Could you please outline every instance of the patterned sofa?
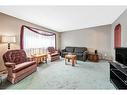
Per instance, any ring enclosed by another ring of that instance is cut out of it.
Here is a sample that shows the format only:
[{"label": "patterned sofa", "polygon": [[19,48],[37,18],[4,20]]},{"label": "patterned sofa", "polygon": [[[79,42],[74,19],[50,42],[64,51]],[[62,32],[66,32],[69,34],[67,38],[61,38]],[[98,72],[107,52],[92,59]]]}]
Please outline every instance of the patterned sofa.
[{"label": "patterned sofa", "polygon": [[77,55],[77,59],[79,60],[86,61],[88,56],[88,52],[86,47],[66,47],[65,49],[61,50],[61,57],[65,57],[65,55],[69,53]]},{"label": "patterned sofa", "polygon": [[52,61],[50,62],[60,59],[60,55],[58,50],[57,50],[53,47],[48,47],[48,58]]},{"label": "patterned sofa", "polygon": [[30,61],[29,58],[28,59],[24,50],[9,50],[11,51],[7,51],[3,56],[4,63],[7,69],[8,73],[7,79],[13,84],[16,83],[22,79],[29,75],[33,72],[37,70],[37,65],[35,61]]}]

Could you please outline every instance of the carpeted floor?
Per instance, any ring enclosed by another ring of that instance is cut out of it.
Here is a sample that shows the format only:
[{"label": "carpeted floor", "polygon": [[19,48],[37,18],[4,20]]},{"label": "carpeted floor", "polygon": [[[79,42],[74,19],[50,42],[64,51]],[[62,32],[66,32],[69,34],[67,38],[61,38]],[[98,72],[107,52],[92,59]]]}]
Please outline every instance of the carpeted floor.
[{"label": "carpeted floor", "polygon": [[65,65],[64,61],[62,58],[61,60],[53,62],[48,62],[48,64],[40,64],[38,68],[37,72],[36,72],[25,78],[16,84],[12,85],[10,82],[4,81],[1,87],[1,89],[115,89],[115,87],[110,83],[109,76],[109,66],[108,62],[102,61],[101,61],[98,63],[90,62],[86,62],[78,61],[78,65],[77,63],[75,67],[72,67],[70,62],[68,65]]}]

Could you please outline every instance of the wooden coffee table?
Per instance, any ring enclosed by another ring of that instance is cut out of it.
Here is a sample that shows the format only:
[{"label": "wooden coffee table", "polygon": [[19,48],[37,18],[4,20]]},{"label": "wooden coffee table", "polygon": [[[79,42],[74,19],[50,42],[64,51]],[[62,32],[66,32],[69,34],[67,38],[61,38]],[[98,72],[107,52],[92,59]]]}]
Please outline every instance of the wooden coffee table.
[{"label": "wooden coffee table", "polygon": [[45,63],[43,62],[47,63],[47,54],[35,54],[37,55],[32,55],[34,62],[35,60],[37,64],[41,63],[41,62]]},{"label": "wooden coffee table", "polygon": [[70,60],[72,60],[72,66],[76,66],[74,65],[77,64],[77,56],[75,55],[65,55],[65,64],[67,64],[66,61],[67,59],[69,63]]}]

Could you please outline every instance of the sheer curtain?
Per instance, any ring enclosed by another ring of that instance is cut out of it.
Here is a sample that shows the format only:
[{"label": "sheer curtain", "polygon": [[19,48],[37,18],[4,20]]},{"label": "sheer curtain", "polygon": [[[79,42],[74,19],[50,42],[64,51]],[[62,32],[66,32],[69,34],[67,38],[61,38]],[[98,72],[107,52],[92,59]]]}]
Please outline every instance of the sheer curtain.
[{"label": "sheer curtain", "polygon": [[38,30],[34,28],[33,29],[26,27],[24,27],[23,30],[23,39],[22,37],[23,41],[23,49],[26,50],[27,54],[29,55],[41,53],[46,53],[47,48],[53,46],[51,47],[55,47],[55,34],[52,34],[47,32],[47,33],[43,31]]}]

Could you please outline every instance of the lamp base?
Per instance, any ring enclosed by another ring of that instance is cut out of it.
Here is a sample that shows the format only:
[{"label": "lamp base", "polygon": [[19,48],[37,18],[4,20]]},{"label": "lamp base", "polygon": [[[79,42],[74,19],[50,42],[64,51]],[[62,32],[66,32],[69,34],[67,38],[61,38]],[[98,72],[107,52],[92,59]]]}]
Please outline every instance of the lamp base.
[{"label": "lamp base", "polygon": [[8,49],[10,49],[10,43],[8,43]]}]

